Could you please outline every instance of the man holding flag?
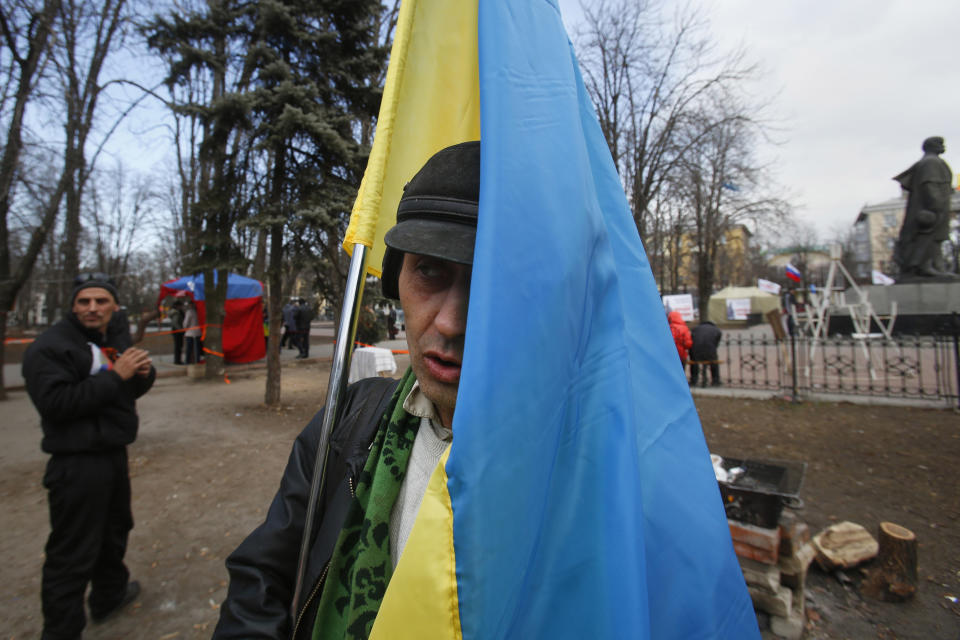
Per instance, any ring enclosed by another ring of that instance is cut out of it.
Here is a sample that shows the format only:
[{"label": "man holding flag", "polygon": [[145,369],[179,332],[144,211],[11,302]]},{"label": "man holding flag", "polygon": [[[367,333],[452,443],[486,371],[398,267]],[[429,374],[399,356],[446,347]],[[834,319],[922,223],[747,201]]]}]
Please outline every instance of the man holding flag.
[{"label": "man holding flag", "polygon": [[[382,252],[383,289],[404,306],[412,367],[398,384],[374,378],[349,387],[327,453],[316,462],[317,419],[299,436],[267,519],[228,560],[231,583],[215,638],[647,638],[758,638],[756,620],[731,543],[719,492],[683,371],[676,359],[648,263],[555,5],[552,0],[406,1],[402,6],[373,149],[348,232],[346,244],[360,243]],[[325,471],[315,531],[308,539],[303,587],[294,604],[299,535],[305,528],[308,480],[322,464]]]},{"label": "man holding flag", "polygon": [[[439,151],[406,187],[398,209],[398,223],[386,236],[387,250],[383,267],[383,293],[400,300],[405,309],[411,368],[399,382],[373,378],[351,388],[348,409],[334,434],[333,461],[322,502],[327,505],[307,570],[309,598],[296,622],[296,638],[303,627],[310,638],[314,627],[325,629],[321,637],[366,637],[410,533],[430,476],[449,444],[462,362],[478,205],[480,142],[468,142]],[[321,415],[317,415],[297,440],[279,492],[264,523],[227,559],[232,581],[215,637],[281,637],[290,634],[286,598],[292,595],[296,553],[303,529],[303,504],[308,493]],[[345,613],[340,602],[350,602]]]}]

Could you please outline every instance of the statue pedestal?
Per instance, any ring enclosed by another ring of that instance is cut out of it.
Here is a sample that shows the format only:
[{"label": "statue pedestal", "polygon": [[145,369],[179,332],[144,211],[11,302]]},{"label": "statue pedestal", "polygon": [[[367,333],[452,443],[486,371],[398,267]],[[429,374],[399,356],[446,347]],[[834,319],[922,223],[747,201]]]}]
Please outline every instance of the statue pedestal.
[{"label": "statue pedestal", "polygon": [[[960,281],[920,281],[922,282],[899,283],[887,286],[881,285],[866,285],[859,287],[863,290],[878,316],[884,317],[890,314],[893,302],[897,302],[897,316],[893,329],[893,334],[949,334],[953,332],[952,321],[952,313],[960,313]],[[850,334],[854,329],[848,313],[842,310],[832,313],[829,330],[830,334]],[[855,303],[858,295],[850,288],[845,293],[847,303]],[[875,326],[870,329],[880,331]]]}]

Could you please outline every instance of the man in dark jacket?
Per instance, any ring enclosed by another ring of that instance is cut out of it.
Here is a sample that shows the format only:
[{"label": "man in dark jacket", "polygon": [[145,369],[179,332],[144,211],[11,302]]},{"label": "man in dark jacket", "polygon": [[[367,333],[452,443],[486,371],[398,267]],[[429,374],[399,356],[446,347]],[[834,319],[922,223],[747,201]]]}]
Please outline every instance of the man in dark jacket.
[{"label": "man in dark jacket", "polygon": [[183,364],[182,358],[184,339],[184,306],[182,300],[176,299],[172,304],[167,313],[170,323],[174,344],[174,364],[179,365]]},{"label": "man in dark jacket", "polygon": [[314,316],[312,308],[304,298],[299,298],[297,306],[294,311],[295,327],[295,334],[297,337],[297,345],[299,349],[298,359],[304,359],[309,357],[310,337],[311,324]]},{"label": "man in dark jacket", "polygon": [[295,311],[296,307],[295,300],[292,299],[282,307],[283,332],[280,344],[281,349],[286,346],[291,349],[295,348]]},{"label": "man in dark jacket", "polygon": [[[277,493],[263,522],[226,561],[231,580],[214,638],[309,638],[317,631],[324,637],[367,637],[394,569],[404,548],[432,472],[452,440],[451,430],[460,376],[479,199],[480,143],[472,141],[441,150],[408,182],[398,206],[397,223],[385,236],[382,289],[386,297],[400,300],[404,312],[411,367],[400,381],[372,378],[350,386],[334,430],[301,590],[294,603],[298,559],[323,412],[314,418],[296,440]],[[369,499],[372,479],[377,478],[377,499]]]},{"label": "man in dark jacket", "polygon": [[138,597],[139,583],[131,581],[123,560],[132,520],[126,446],[135,440],[139,423],[134,401],[151,388],[156,374],[147,351],[132,347],[128,327],[111,321],[118,311],[116,287],[106,274],[86,274],[75,280],[69,315],[39,336],[24,354],[23,369],[27,390],[41,417],[43,451],[51,454],[42,483],[48,490],[51,526],[42,576],[43,640],[79,638],[86,622],[83,599],[88,582],[92,585],[88,602],[94,622],[102,621]]},{"label": "man in dark jacket", "polygon": [[702,382],[706,385],[706,367],[710,369],[712,385],[721,386],[718,353],[718,348],[722,334],[721,330],[713,323],[705,320],[692,330],[692,346],[689,353],[690,357],[690,386],[696,386],[701,366],[704,367]]}]

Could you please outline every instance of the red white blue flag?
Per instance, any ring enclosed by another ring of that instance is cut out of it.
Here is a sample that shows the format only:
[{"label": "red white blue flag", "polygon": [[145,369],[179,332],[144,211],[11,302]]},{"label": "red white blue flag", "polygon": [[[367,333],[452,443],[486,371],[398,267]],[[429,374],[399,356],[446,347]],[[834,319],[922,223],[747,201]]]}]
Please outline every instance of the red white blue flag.
[{"label": "red white blue flag", "polygon": [[789,263],[785,267],[785,273],[786,277],[796,282],[801,282],[802,278],[800,271],[796,267]]}]

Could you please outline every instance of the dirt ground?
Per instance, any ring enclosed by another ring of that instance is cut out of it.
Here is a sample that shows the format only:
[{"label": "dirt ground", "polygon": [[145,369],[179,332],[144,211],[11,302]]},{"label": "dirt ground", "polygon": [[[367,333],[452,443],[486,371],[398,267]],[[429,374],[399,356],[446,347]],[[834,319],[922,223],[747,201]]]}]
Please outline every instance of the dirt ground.
[{"label": "dirt ground", "polygon": [[[88,625],[85,639],[137,638],[166,640],[210,637],[226,587],[225,557],[262,518],[277,485],[293,438],[323,401],[328,373],[322,363],[285,367],[283,374],[283,406],[279,411],[263,407],[263,372],[231,375],[231,382],[192,382],[184,378],[162,379],[139,404],[142,424],[138,440],[130,449],[135,525],[126,557],[133,576],[143,583],[142,595],[131,609],[103,625]],[[807,507],[799,513],[815,532],[836,521],[854,520],[874,532],[880,521],[889,520],[914,530],[919,540],[921,583],[917,597],[907,604],[889,604],[863,599],[856,586],[863,575],[857,568],[837,577],[814,570],[808,581],[808,638],[959,639],[960,607],[947,598],[960,596],[960,416],[946,411],[825,404],[790,405],[784,402],[701,397],[697,400],[710,450],[729,456],[802,460],[809,463],[801,493]],[[4,417],[0,437],[0,497],[5,535],[0,538],[0,561],[3,567],[0,608],[4,638],[38,638],[40,634],[39,577],[48,525],[45,494],[41,483],[46,457],[39,449],[38,418],[24,391],[16,391],[0,407]]]}]

